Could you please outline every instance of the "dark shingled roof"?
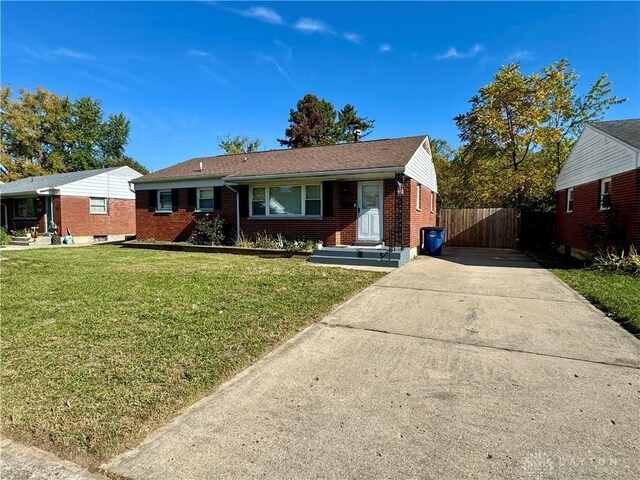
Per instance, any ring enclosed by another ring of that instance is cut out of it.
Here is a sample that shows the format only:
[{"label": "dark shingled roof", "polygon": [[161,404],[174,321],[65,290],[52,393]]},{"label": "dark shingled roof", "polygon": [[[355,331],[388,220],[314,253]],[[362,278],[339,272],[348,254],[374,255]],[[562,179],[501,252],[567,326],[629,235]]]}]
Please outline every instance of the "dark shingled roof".
[{"label": "dark shingled roof", "polygon": [[[273,150],[243,154],[225,155],[195,158],[135,179],[133,183],[141,183],[168,180],[174,178],[223,177],[229,180],[245,177],[301,174],[392,167],[404,167],[425,139],[426,135],[402,138],[367,141],[352,143],[291,149]],[[202,171],[200,171],[200,162],[202,162]]]},{"label": "dark shingled roof", "polygon": [[636,148],[640,149],[640,119],[631,119],[627,120],[621,120],[597,122],[590,124],[594,127]]}]

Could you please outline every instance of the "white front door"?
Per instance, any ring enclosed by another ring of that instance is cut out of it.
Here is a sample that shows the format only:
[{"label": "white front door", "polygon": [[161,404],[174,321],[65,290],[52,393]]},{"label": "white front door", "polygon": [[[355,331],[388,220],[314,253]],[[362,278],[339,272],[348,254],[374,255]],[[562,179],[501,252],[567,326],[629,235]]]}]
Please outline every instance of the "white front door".
[{"label": "white front door", "polygon": [[378,242],[382,240],[383,210],[383,186],[382,182],[360,182],[358,185],[358,240],[370,241],[374,241]]}]

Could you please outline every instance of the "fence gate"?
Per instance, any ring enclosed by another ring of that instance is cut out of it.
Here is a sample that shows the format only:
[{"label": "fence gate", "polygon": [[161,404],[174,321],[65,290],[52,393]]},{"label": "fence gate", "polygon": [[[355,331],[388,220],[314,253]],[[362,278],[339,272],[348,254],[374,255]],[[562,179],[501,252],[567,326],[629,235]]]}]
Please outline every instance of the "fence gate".
[{"label": "fence gate", "polygon": [[488,208],[486,209],[442,209],[439,215],[438,226],[445,228],[444,244],[451,246],[478,247],[517,248],[520,225],[520,218],[518,209],[512,208]]}]

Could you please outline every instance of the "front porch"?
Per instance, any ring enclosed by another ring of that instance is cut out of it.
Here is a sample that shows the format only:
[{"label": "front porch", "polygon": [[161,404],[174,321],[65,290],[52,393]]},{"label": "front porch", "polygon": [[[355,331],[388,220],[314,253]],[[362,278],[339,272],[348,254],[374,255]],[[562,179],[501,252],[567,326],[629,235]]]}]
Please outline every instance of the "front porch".
[{"label": "front porch", "polygon": [[411,260],[411,248],[392,248],[381,245],[377,246],[354,246],[332,246],[314,250],[309,262],[318,264],[360,266],[369,266],[397,268],[405,264]]}]

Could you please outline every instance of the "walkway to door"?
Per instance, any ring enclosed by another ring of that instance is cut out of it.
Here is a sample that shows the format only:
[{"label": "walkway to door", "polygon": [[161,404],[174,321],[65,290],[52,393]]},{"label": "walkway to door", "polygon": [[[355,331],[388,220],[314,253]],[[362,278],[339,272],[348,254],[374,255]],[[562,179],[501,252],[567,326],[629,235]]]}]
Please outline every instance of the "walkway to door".
[{"label": "walkway to door", "polygon": [[387,276],[229,382],[141,444],[104,465],[107,470],[133,479],[216,478],[582,478],[630,478],[639,476],[640,342],[545,270],[513,250],[448,248],[442,258],[420,258]]}]

